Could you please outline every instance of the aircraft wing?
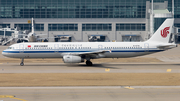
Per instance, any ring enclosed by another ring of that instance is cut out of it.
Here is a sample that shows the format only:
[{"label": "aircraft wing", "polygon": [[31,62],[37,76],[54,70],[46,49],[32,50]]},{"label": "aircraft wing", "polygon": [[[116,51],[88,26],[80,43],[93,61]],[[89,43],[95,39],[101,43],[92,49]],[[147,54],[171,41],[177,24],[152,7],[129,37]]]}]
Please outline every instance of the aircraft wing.
[{"label": "aircraft wing", "polygon": [[100,55],[98,54],[104,54],[106,52],[112,52],[109,50],[101,50],[99,51],[85,52],[80,52],[66,53],[62,53],[63,57],[65,55],[73,55],[80,56],[84,56],[92,58],[96,58],[96,57]]}]

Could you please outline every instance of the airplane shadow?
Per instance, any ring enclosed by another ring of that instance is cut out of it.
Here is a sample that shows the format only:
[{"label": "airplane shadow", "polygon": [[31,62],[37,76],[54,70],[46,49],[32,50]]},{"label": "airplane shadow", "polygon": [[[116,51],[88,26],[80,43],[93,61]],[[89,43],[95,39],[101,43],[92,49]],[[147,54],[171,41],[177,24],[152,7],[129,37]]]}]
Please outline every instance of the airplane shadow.
[{"label": "airplane shadow", "polygon": [[14,65],[11,66],[18,67],[38,67],[36,68],[41,67],[62,67],[75,68],[73,67],[80,68],[108,68],[115,69],[119,69],[121,68],[117,68],[110,65],[107,66],[103,64],[93,64],[93,66],[88,66],[85,64],[37,64],[39,63],[31,64],[26,63],[28,64],[26,64],[25,62],[24,66],[22,66],[18,65],[20,64]]},{"label": "airplane shadow", "polygon": [[119,68],[113,67],[109,65],[110,66],[107,66],[103,64],[93,64],[93,66],[88,66],[85,64],[79,64],[75,65],[67,65],[67,67],[78,67],[85,68],[83,67],[88,68],[106,68],[117,69],[121,69]]},{"label": "airplane shadow", "polygon": [[[132,67],[136,68],[137,67],[152,66],[153,67],[163,67],[164,65],[168,66],[169,65],[170,67],[174,65],[176,66],[180,66],[180,64],[151,64],[153,63],[145,64],[139,64],[141,63],[137,64],[136,63],[134,64],[131,63],[131,64],[126,63],[128,64],[117,64],[119,63],[115,64],[110,64],[106,63],[98,64],[93,64],[93,66],[88,66],[85,64],[37,64],[39,63],[35,64],[26,64],[25,62],[25,65],[21,67],[29,67],[30,66],[31,68],[31,66],[39,68],[37,67],[62,67],[75,68],[73,67],[80,68],[104,68],[119,69],[123,69],[120,67],[127,67],[127,68],[132,66]],[[22,66],[18,65],[11,65],[16,67],[20,67]]]}]

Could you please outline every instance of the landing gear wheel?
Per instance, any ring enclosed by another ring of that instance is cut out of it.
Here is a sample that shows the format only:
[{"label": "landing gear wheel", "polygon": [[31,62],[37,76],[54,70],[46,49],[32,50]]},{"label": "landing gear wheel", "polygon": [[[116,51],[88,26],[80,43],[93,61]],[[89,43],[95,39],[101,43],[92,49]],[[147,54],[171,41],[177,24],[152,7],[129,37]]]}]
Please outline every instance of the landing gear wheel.
[{"label": "landing gear wheel", "polygon": [[22,62],[21,61],[20,66],[24,66],[24,63]]},{"label": "landing gear wheel", "polygon": [[92,62],[87,60],[86,63],[87,66],[92,66],[93,65]]},{"label": "landing gear wheel", "polygon": [[24,58],[22,58],[22,60],[20,64],[20,66],[24,66]]}]

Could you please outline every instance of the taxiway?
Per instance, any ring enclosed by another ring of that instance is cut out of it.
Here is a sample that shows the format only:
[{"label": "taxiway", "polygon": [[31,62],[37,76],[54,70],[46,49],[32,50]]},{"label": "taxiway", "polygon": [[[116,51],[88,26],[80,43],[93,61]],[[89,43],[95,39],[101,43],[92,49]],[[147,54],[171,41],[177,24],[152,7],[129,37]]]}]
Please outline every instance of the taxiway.
[{"label": "taxiway", "polygon": [[147,87],[123,87],[117,86],[115,87],[18,87],[14,88],[10,87],[6,88],[0,88],[0,100],[3,101],[122,101],[170,101],[178,101],[180,98],[180,87],[153,87],[155,88]]},{"label": "taxiway", "polygon": [[161,62],[159,63],[109,63],[95,64],[92,66],[87,66],[84,64],[73,64],[55,63],[25,63],[25,65],[23,66],[19,66],[19,63],[1,63],[0,66],[0,73],[108,73],[106,72],[111,73],[168,73],[166,72],[173,73],[180,73],[180,63],[171,63]]},{"label": "taxiway", "polygon": [[[90,67],[83,64],[76,64],[52,63],[40,63],[28,62],[23,66],[19,66],[19,62],[10,63],[8,62],[0,62],[0,75],[6,75],[1,82],[4,84],[9,84],[8,78],[12,78],[13,83],[17,82],[21,84],[25,81],[28,85],[28,81],[38,83],[43,81],[41,80],[48,80],[52,83],[56,82],[57,84],[62,81],[56,81],[60,79],[55,79],[57,73],[58,77],[62,77],[59,74],[72,74],[70,73],[81,74],[75,79],[79,80],[81,76],[81,80],[86,79],[88,82],[82,82],[88,84],[89,80],[97,84],[99,83],[96,81],[102,80],[106,81],[106,76],[99,77],[95,79],[90,76],[88,81],[86,76],[82,79],[81,73],[85,73],[82,75],[93,73],[100,75],[102,74],[104,75],[112,73],[115,75],[116,73],[121,74],[126,74],[127,79],[120,76],[122,81],[117,82],[130,82],[126,84],[134,82],[138,85],[138,82],[146,81],[146,85],[136,86],[131,85],[107,86],[76,86],[68,87],[70,86],[62,87],[19,87],[17,84],[16,87],[0,87],[0,101],[58,101],[62,100],[67,101],[102,101],[100,100],[107,101],[116,101],[123,100],[130,101],[134,100],[143,101],[153,101],[151,100],[160,101],[178,101],[180,98],[180,87],[178,82],[180,70],[180,55],[179,53],[180,47],[163,52],[140,57],[141,59],[147,58],[152,59],[154,58],[160,61],[151,62],[153,61],[145,62],[107,62],[95,63],[94,66]],[[33,76],[44,75],[45,79],[28,78],[35,73],[36,75]],[[146,86],[151,83],[157,83],[164,85],[168,84],[172,86],[157,86],[158,85],[150,86]],[[132,76],[127,76],[128,73],[135,75],[134,78],[137,77],[137,80],[132,80]],[[27,80],[22,81],[21,75],[30,75],[22,78]],[[54,76],[49,77],[45,74],[50,74],[51,72]],[[1,51],[8,47],[0,47],[0,51]],[[143,77],[143,73],[149,75],[148,77]],[[1,60],[6,58],[0,54]],[[67,84],[70,84],[68,79],[61,79],[67,81]],[[10,75],[14,75],[15,73],[18,78],[14,77],[14,78]],[[74,80],[72,76],[69,80]],[[156,77],[151,75],[157,75]],[[176,82],[176,86],[173,86],[175,84]],[[115,80],[112,81],[115,82]]]}]

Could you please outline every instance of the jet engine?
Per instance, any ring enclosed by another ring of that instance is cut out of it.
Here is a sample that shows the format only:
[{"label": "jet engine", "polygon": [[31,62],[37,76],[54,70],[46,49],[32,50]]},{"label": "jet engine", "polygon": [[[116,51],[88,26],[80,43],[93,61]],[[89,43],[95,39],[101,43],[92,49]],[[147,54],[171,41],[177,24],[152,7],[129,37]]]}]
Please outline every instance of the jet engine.
[{"label": "jet engine", "polygon": [[66,55],[62,57],[64,58],[63,59],[64,63],[79,63],[84,62],[84,58],[83,60],[80,56]]}]

